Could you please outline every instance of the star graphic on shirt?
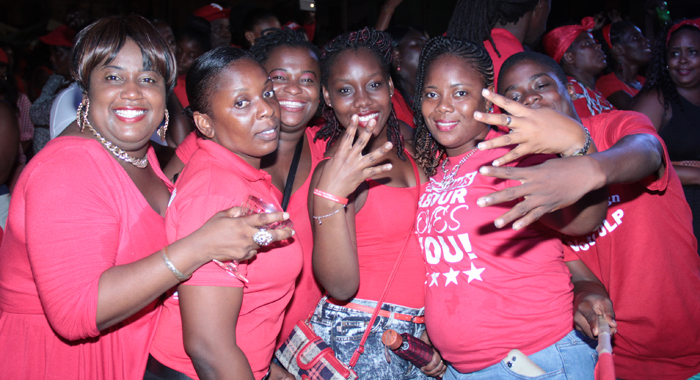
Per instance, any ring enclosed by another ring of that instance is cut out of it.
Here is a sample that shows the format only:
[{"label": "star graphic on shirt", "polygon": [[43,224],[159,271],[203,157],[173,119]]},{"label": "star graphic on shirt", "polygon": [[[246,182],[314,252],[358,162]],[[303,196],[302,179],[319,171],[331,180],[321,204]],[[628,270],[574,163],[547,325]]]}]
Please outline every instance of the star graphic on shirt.
[{"label": "star graphic on shirt", "polygon": [[432,278],[429,286],[438,285],[438,283],[437,279],[441,273],[437,272],[431,273],[431,275]]},{"label": "star graphic on shirt", "polygon": [[454,282],[457,286],[458,282],[457,281],[457,276],[460,272],[455,270],[452,268],[450,268],[450,272],[446,273],[442,273],[447,279],[445,285],[445,286],[449,285],[450,282]]},{"label": "star graphic on shirt", "polygon": [[480,275],[486,269],[484,268],[476,268],[474,264],[472,262],[471,264],[471,269],[468,271],[464,271],[463,273],[468,276],[468,283],[471,283],[472,280],[476,279],[480,281],[483,281]]}]

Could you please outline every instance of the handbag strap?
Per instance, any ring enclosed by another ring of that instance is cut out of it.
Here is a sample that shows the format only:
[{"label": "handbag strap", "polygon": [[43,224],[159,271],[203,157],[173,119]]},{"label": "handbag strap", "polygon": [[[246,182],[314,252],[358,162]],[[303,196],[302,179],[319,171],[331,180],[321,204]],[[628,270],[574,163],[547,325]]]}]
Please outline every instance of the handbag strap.
[{"label": "handbag strap", "polygon": [[302,136],[296,146],[292,162],[291,161],[290,170],[284,188],[282,204],[281,205],[284,212],[287,209],[292,192],[293,185],[304,144],[304,136]]},{"label": "handbag strap", "polygon": [[[358,347],[353,354],[349,363],[349,367],[353,368],[356,364],[361,354],[364,353],[364,346],[368,337],[374,322],[384,301],[397,272],[405,253],[405,249],[412,235],[414,226],[413,223],[401,250],[387,281],[387,283],[379,299]],[[406,150],[404,150],[412,164],[413,169],[416,182],[416,205],[420,196],[420,190],[421,186],[419,173],[416,164]]]}]

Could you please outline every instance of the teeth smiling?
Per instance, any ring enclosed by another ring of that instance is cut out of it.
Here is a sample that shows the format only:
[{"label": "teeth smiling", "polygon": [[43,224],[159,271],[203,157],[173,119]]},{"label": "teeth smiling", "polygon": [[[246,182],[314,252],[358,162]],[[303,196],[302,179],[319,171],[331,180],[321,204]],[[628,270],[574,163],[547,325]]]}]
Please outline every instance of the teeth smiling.
[{"label": "teeth smiling", "polygon": [[299,108],[303,107],[305,103],[292,101],[279,101],[280,106],[288,107],[293,108]]},{"label": "teeth smiling", "polygon": [[379,113],[374,113],[364,116],[360,116],[358,115],[360,123],[361,122],[367,122],[372,119],[378,117]]},{"label": "teeth smiling", "polygon": [[267,130],[259,133],[265,135],[267,135],[272,134],[277,130],[273,128],[274,129]]},{"label": "teeth smiling", "polygon": [[125,118],[134,118],[144,114],[147,111],[143,110],[116,110],[115,113],[119,116]]}]

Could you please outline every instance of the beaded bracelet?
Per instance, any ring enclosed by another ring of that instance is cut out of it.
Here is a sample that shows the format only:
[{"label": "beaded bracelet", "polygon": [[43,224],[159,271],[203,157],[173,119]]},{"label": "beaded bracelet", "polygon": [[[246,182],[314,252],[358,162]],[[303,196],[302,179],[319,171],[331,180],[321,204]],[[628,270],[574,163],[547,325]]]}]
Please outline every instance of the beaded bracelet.
[{"label": "beaded bracelet", "polygon": [[322,225],[322,223],[321,219],[334,215],[340,211],[346,208],[346,205],[343,205],[343,207],[333,212],[326,215],[318,216],[312,216],[312,218],[318,221],[319,225]]},{"label": "beaded bracelet", "polygon": [[334,195],[323,191],[317,188],[315,188],[313,194],[319,196],[323,198],[343,205],[347,205],[348,201],[348,198],[344,198],[340,197]]},{"label": "beaded bracelet", "polygon": [[186,276],[177,269],[174,265],[169,259],[167,255],[167,246],[165,246],[161,251],[163,260],[168,268],[180,282],[183,282],[189,279],[192,276]]}]

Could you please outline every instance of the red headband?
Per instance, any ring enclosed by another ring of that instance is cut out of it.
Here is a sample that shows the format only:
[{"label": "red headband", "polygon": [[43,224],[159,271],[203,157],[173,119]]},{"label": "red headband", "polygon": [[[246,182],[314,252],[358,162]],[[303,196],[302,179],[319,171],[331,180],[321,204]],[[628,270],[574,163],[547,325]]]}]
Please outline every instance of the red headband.
[{"label": "red headband", "polygon": [[72,41],[76,34],[77,33],[65,25],[61,25],[51,31],[47,34],[39,38],[39,40],[49,45],[58,46],[62,46],[70,48],[72,47]]},{"label": "red headband", "polygon": [[214,3],[201,7],[194,11],[195,16],[203,18],[210,22],[219,19],[229,18],[230,14],[230,9],[224,9],[221,5]]},{"label": "red headband", "polygon": [[685,25],[690,25],[700,29],[700,18],[696,19],[690,19],[682,21],[674,25],[669,29],[666,40],[666,45],[668,46],[672,33],[679,29],[681,27]]},{"label": "red headband", "polygon": [[611,26],[613,24],[607,24],[609,25],[605,25],[602,29],[602,32],[604,39],[606,42],[609,48],[612,49],[612,45],[610,36],[610,32]]},{"label": "red headband", "polygon": [[557,62],[560,62],[564,54],[581,32],[592,30],[595,25],[593,17],[586,17],[582,20],[581,25],[570,25],[557,28],[546,34],[543,38],[543,45],[547,54]]}]

